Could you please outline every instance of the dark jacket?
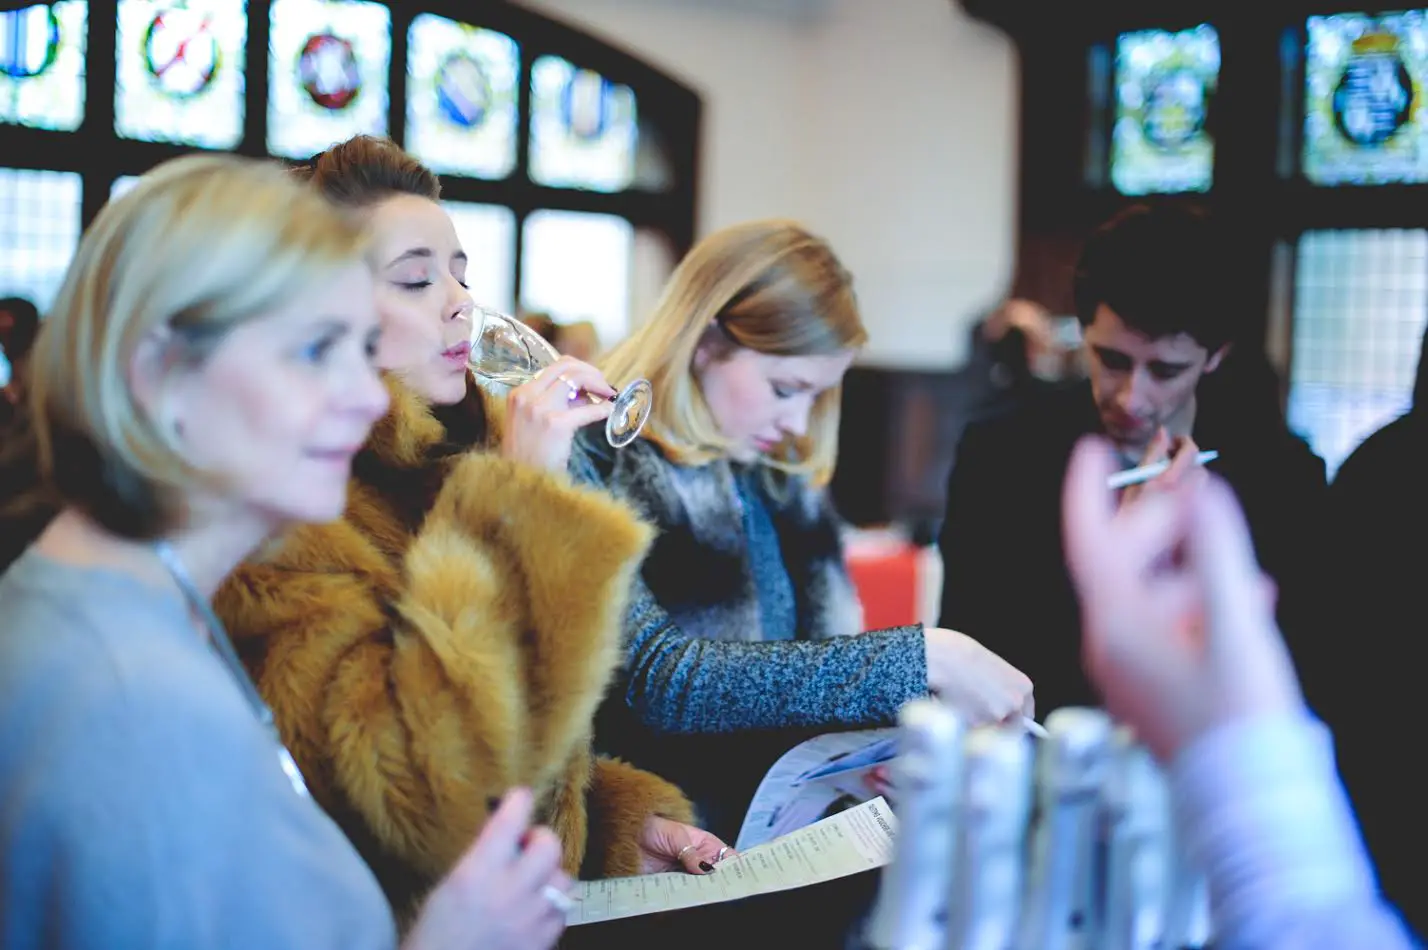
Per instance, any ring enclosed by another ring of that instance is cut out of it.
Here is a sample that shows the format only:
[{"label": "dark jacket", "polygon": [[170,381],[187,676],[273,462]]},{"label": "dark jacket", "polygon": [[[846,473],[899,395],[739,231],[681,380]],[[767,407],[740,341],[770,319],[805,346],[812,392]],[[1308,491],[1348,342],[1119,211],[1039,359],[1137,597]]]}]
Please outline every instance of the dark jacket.
[{"label": "dark jacket", "polygon": [[[1072,390],[1048,396],[1008,416],[968,428],[949,482],[947,513],[939,540],[945,568],[940,625],[968,633],[1033,679],[1038,715],[1068,705],[1100,705],[1081,667],[1079,610],[1065,565],[1062,542],[1061,492],[1070,453],[1079,438],[1100,429],[1088,382]],[[1281,617],[1291,641],[1305,613],[1302,599],[1313,586],[1314,551],[1325,492],[1325,465],[1258,399],[1249,407],[1227,397],[1218,398],[1202,384],[1193,437],[1201,447],[1222,453],[1208,468],[1227,479],[1245,508],[1261,563],[1280,588]]]},{"label": "dark jacket", "polygon": [[20,411],[0,426],[0,573],[4,572],[39,535],[58,512],[60,505],[41,482],[36,441],[28,412]]},{"label": "dark jacket", "polygon": [[1316,643],[1320,654],[1309,666],[1326,672],[1305,687],[1335,735],[1339,766],[1387,895],[1418,933],[1428,932],[1428,888],[1425,883],[1428,819],[1423,810],[1421,785],[1404,774],[1422,715],[1421,697],[1423,589],[1428,572],[1428,404],[1420,400],[1414,410],[1370,436],[1340,467],[1329,493],[1327,564],[1334,582],[1323,586],[1326,636]]}]

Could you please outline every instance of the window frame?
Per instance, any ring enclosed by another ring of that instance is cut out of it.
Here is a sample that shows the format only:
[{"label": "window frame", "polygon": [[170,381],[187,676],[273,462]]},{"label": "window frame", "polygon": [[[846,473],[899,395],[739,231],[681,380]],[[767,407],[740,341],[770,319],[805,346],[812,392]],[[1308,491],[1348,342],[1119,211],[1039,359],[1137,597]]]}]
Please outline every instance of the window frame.
[{"label": "window frame", "polygon": [[[506,179],[487,180],[447,174],[442,176],[444,200],[510,207],[516,218],[511,259],[514,300],[520,303],[524,222],[538,209],[611,214],[628,220],[636,231],[653,231],[665,238],[676,260],[689,250],[696,232],[696,205],[703,104],[698,92],[637,56],[581,30],[505,0],[488,0],[476,7],[453,0],[427,0],[419,4],[386,3],[391,17],[391,52],[388,79],[388,134],[399,143],[405,142],[408,34],[413,19],[424,12],[508,34],[520,45],[520,71],[517,86],[518,135],[516,165]],[[668,189],[657,192],[632,188],[608,193],[540,185],[529,179],[530,65],[542,55],[559,56],[634,90],[642,125],[658,129],[671,174]],[[75,172],[82,176],[81,227],[86,228],[109,198],[116,177],[141,174],[161,162],[187,153],[211,151],[192,146],[131,140],[119,136],[114,129],[118,0],[89,0],[85,72],[85,117],[76,131],[60,132],[0,123],[0,148],[6,152],[5,167]],[[273,159],[266,149],[268,88],[269,0],[248,0],[243,136],[231,153]],[[33,4],[6,2],[0,9],[15,9]]]},{"label": "window frame", "polygon": [[[1001,29],[1018,45],[1022,70],[1020,226],[1017,269],[1011,292],[1033,296],[1055,312],[1073,313],[1069,281],[1049,277],[1069,273],[1085,234],[1117,210],[1142,201],[1199,204],[1216,210],[1243,245],[1253,283],[1226,286],[1245,318],[1241,328],[1246,341],[1262,340],[1282,375],[1286,395],[1291,376],[1296,248],[1304,233],[1321,230],[1417,229],[1426,226],[1420,210],[1428,199],[1428,183],[1364,186],[1311,184],[1302,174],[1306,21],[1311,16],[1357,11],[1353,3],[1298,0],[1270,5],[1233,3],[1228,0],[1172,0],[1152,5],[1117,0],[1088,9],[1049,8],[1033,0],[957,0],[968,13]],[[1213,181],[1209,192],[1151,196],[1121,196],[1111,184],[1109,171],[1115,42],[1122,33],[1145,29],[1182,30],[1204,22],[1214,25],[1221,41],[1221,70],[1209,128],[1216,142]],[[1096,52],[1109,61],[1104,91],[1091,90]],[[1416,0],[1387,8],[1397,10],[1428,7],[1428,0]]]}]

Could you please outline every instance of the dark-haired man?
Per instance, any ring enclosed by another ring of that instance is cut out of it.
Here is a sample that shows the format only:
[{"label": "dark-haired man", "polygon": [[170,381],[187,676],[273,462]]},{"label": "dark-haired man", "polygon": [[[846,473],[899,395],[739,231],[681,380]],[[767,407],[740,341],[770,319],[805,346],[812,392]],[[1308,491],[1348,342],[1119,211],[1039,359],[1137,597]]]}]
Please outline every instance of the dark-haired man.
[{"label": "dark-haired man", "polygon": [[1065,567],[1061,538],[1061,486],[1072,447],[1086,433],[1101,432],[1115,444],[1127,468],[1170,455],[1178,460],[1171,478],[1187,471],[1197,449],[1215,449],[1221,456],[1208,467],[1227,479],[1244,506],[1263,565],[1278,586],[1286,634],[1294,641],[1292,610],[1313,567],[1310,551],[1325,488],[1324,464],[1284,424],[1273,373],[1263,361],[1232,353],[1236,292],[1225,244],[1209,216],[1184,208],[1136,206],[1103,225],[1087,240],[1074,278],[1089,379],[1083,386],[1050,394],[1006,417],[969,427],[958,449],[940,542],[945,576],[940,623],[974,637],[1033,679],[1039,714],[1067,705],[1100,704],[1081,668],[1079,612]]}]

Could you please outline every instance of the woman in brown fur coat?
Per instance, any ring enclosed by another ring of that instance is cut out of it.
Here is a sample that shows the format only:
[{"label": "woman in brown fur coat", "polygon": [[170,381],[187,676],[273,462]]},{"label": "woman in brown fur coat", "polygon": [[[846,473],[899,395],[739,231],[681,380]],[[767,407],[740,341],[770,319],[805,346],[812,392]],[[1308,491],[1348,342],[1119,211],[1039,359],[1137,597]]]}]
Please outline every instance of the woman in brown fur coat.
[{"label": "woman in brown fur coat", "polygon": [[574,486],[564,473],[574,432],[608,413],[607,405],[571,405],[572,388],[613,394],[594,368],[568,359],[512,393],[504,406],[480,392],[467,374],[471,299],[463,284],[466,261],[433,174],[388,141],[360,137],[324,152],[305,171],[316,188],[365,215],[375,233],[382,332],[374,359],[387,373],[392,406],[355,459],[347,509],[342,521],[300,529],[232,576],[215,604],[233,633],[316,797],[346,830],[378,875],[399,915],[440,878],[476,835],[503,794],[518,786],[535,790],[538,817],[561,838],[565,870],[588,877],[620,876],[679,868],[706,873],[721,855],[722,841],[690,826],[691,808],[680,790],[654,775],[591,753],[592,719],[619,657],[621,620],[633,575],[651,540],[649,529],[609,496]]}]

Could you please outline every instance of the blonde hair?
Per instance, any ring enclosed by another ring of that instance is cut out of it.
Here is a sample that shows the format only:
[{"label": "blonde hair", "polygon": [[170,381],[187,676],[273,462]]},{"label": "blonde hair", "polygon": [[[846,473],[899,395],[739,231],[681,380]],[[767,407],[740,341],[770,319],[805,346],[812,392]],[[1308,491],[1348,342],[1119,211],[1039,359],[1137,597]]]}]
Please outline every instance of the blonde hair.
[{"label": "blonde hair", "polygon": [[[867,340],[849,275],[826,242],[789,220],[764,220],[728,227],[701,240],[677,267],[647,323],[599,361],[606,377],[619,383],[646,377],[654,387],[654,404],[644,434],[677,464],[698,465],[726,456],[731,448],[720,432],[693,374],[694,357],[701,344],[737,346],[776,356],[834,355],[861,347]],[[841,384],[817,395],[806,434],[769,461],[774,467],[826,484],[836,464]]]},{"label": "blonde hair", "polygon": [[129,384],[133,361],[142,340],[162,332],[180,365],[201,365],[236,326],[270,313],[364,258],[368,239],[358,222],[274,163],[228,155],[182,157],[154,168],[128,193],[104,207],[85,234],[32,354],[30,406],[41,477],[61,502],[81,507],[108,529],[130,537],[152,538],[179,525],[184,492],[210,480],[186,463],[168,430],[141,409]]}]

